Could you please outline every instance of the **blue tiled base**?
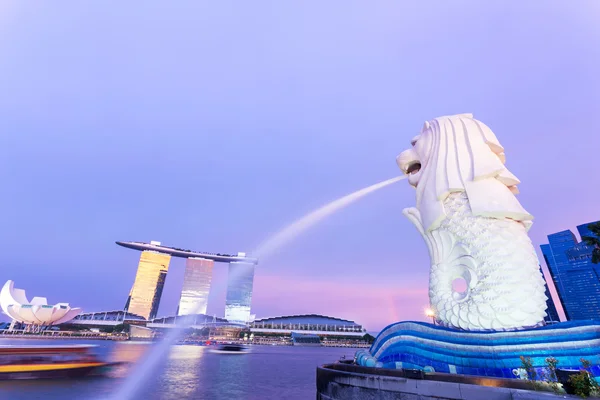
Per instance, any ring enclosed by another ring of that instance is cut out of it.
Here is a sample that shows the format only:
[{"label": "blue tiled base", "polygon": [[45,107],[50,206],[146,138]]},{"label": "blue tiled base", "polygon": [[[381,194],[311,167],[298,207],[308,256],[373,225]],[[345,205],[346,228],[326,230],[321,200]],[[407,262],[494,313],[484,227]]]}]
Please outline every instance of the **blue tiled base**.
[{"label": "blue tiled base", "polygon": [[517,378],[522,367],[520,356],[530,357],[533,365],[540,375],[546,366],[545,358],[552,357],[558,359],[558,368],[577,369],[581,367],[580,359],[585,358],[593,364],[591,371],[596,376],[600,375],[600,321],[565,322],[539,328],[505,332],[472,332],[455,330],[426,323],[409,321],[396,323],[385,328],[378,336],[369,351],[361,350],[356,353],[357,364],[364,366],[396,369],[401,368],[423,369],[429,371],[494,377]]}]

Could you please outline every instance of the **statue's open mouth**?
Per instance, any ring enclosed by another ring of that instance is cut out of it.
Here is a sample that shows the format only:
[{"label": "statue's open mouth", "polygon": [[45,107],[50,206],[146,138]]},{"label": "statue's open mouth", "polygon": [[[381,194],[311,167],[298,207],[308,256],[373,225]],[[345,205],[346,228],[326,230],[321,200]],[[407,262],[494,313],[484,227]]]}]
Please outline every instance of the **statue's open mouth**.
[{"label": "statue's open mouth", "polygon": [[421,163],[417,161],[415,161],[410,163],[406,170],[406,174],[408,175],[415,174],[419,172],[421,168]]}]

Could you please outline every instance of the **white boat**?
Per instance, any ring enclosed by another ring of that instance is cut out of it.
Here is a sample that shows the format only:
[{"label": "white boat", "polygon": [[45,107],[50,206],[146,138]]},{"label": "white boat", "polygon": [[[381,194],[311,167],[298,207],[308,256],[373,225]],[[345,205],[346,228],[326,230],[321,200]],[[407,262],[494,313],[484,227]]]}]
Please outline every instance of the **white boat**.
[{"label": "white boat", "polygon": [[212,354],[213,353],[224,354],[246,354],[250,351],[248,347],[238,344],[222,344],[217,347],[218,348],[211,349]]}]

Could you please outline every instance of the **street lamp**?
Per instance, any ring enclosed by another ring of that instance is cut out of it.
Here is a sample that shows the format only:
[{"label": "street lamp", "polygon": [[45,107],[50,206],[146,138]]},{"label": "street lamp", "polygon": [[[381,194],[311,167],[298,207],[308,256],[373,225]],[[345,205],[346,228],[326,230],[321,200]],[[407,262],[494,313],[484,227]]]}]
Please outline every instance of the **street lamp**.
[{"label": "street lamp", "polygon": [[432,318],[432,322],[435,326],[436,323],[435,320],[435,314],[434,310],[430,308],[426,308],[425,311],[425,316],[430,317]]}]

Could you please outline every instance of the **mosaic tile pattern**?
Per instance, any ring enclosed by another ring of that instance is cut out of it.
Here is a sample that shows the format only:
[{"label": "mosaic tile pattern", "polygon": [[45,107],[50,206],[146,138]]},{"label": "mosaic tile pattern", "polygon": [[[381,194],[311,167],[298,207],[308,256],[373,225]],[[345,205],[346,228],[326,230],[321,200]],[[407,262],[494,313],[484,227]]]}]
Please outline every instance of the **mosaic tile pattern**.
[{"label": "mosaic tile pattern", "polygon": [[356,353],[357,364],[364,366],[396,369],[400,368],[471,375],[512,378],[518,377],[521,366],[520,356],[531,357],[533,365],[540,374],[546,365],[545,361],[546,357],[555,357],[559,362],[557,367],[567,369],[577,369],[581,368],[580,357],[589,360],[593,365],[592,374],[600,376],[600,321],[572,321],[533,329],[505,332],[478,332],[460,331],[421,322],[401,322],[390,325],[381,331],[369,351],[361,350]]}]

